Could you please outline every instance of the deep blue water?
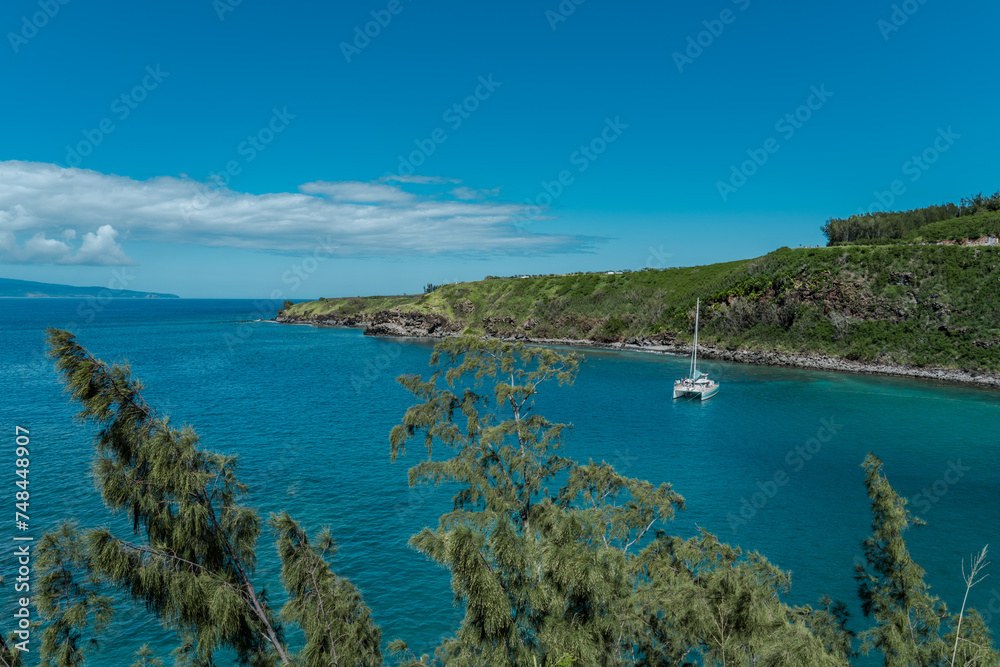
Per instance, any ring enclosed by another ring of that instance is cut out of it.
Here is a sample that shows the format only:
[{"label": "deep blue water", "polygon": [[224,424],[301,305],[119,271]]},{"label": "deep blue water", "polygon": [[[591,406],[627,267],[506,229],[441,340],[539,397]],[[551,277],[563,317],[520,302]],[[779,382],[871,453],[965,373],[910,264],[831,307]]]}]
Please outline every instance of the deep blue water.
[{"label": "deep blue water", "polygon": [[[103,306],[72,300],[0,299],[4,314],[0,327],[0,420],[7,438],[9,522],[0,523],[0,561],[5,619],[14,605],[13,535],[40,535],[59,521],[71,517],[84,526],[121,525],[120,518],[109,520],[91,480],[92,430],[78,424],[42,344],[46,325],[69,329],[99,358],[128,362],[146,386],[146,399],[178,424],[194,425],[205,448],[240,455],[243,479],[254,489],[250,501],[264,513],[285,508],[311,531],[329,524],[340,546],[334,568],[359,586],[388,640],[402,637],[418,652],[430,652],[442,636],[454,631],[462,612],[453,605],[448,574],[406,546],[407,539],[451,506],[445,490],[408,489],[405,472],[420,452],[390,465],[387,433],[413,401],[392,379],[401,373],[426,373],[431,343],[367,338],[359,331],[245,322],[261,316],[259,303],[228,300],[114,301]],[[846,601],[856,610],[853,568],[871,524],[860,465],[868,450],[880,455],[890,480],[929,524],[909,532],[909,544],[935,592],[957,610],[964,590],[960,561],[989,543],[1000,546],[1000,435],[1000,392],[931,382],[705,362],[706,369],[724,385],[717,397],[703,404],[672,402],[671,382],[688,368],[686,359],[645,354],[589,351],[574,387],[545,387],[536,410],[554,421],[573,422],[565,453],[579,460],[607,460],[628,475],[671,484],[688,502],[669,530],[690,537],[702,526],[727,541],[758,551],[793,574],[792,604],[815,603],[824,593]],[[165,658],[175,639],[142,611],[125,606],[90,664],[124,666],[135,647],[147,641]],[[14,425],[31,429],[30,531],[14,528]],[[985,613],[994,632],[1000,631],[1000,566],[996,558],[992,576],[972,591],[969,603]],[[262,539],[257,579],[277,594],[278,566],[269,535]],[[852,629],[863,630],[863,619],[854,616]]]}]

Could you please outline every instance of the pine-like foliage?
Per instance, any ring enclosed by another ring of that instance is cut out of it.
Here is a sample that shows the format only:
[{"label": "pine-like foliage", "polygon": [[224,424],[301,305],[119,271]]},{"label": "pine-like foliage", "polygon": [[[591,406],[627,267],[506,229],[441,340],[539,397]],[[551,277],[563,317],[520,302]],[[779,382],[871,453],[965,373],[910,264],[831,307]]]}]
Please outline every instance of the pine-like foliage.
[{"label": "pine-like foliage", "polygon": [[123,539],[107,529],[90,530],[89,539],[93,570],[144,603],[167,624],[196,638],[196,660],[207,663],[218,648],[232,647],[246,664],[268,664],[272,653],[288,663],[281,632],[262,593],[256,590],[251,580],[256,560],[255,550],[261,527],[257,512],[239,503],[247,489],[235,477],[235,459],[200,450],[194,430],[173,428],[142,399],[140,384],[132,379],[128,367],[108,366],[92,357],[68,332],[49,330],[50,353],[63,374],[72,397],[83,406],[78,418],[95,422],[100,427],[94,473],[105,504],[113,510],[128,512],[136,539]]},{"label": "pine-like foliage", "polygon": [[163,661],[158,658],[149,647],[148,645],[144,644],[135,652],[135,660],[130,667],[164,667]]},{"label": "pine-like foliage", "polygon": [[697,660],[700,664],[745,665],[845,665],[850,654],[850,635],[829,609],[791,608],[781,602],[780,595],[790,589],[790,576],[773,565],[757,552],[746,554],[740,549],[719,542],[715,536],[703,531],[700,536],[686,540],[662,536],[643,553],[645,572],[644,586],[649,590],[648,632],[640,636],[642,653],[648,657],[640,665],[675,665]]},{"label": "pine-like foliage", "polygon": [[[949,618],[949,628],[959,627],[959,633],[951,629],[943,638],[946,646],[952,647],[952,655],[940,663],[952,667],[1000,667],[1000,653],[994,646],[991,631],[986,627],[982,618],[975,609],[965,611],[963,616],[953,615]],[[953,662],[949,659],[954,656]]]},{"label": "pine-like foliage", "polygon": [[923,578],[924,570],[911,558],[902,534],[911,524],[922,525],[922,521],[906,511],[906,500],[899,497],[884,475],[881,461],[870,453],[863,465],[866,471],[865,483],[871,502],[873,517],[873,535],[864,541],[866,566],[856,565],[856,578],[859,584],[859,594],[865,615],[873,617],[878,625],[861,635],[863,651],[878,650],[886,656],[886,666],[923,666],[937,664],[944,656],[946,648],[938,633],[939,627],[947,612],[942,602],[929,593]]},{"label": "pine-like foliage", "polygon": [[11,634],[7,638],[0,637],[0,667],[21,667],[23,664],[21,652],[13,647],[14,643],[18,640],[17,635]]},{"label": "pine-like foliage", "polygon": [[[436,652],[437,661],[450,665],[553,665],[576,661],[583,665],[672,665],[691,660],[732,665],[844,665],[807,626],[812,610],[796,612],[780,602],[777,595],[788,587],[788,577],[755,553],[747,557],[707,535],[687,541],[667,537],[661,529],[685,503],[671,488],[621,476],[607,463],[581,465],[558,454],[566,424],[554,424],[533,412],[534,400],[544,382],[571,383],[580,364],[577,355],[465,336],[438,344],[431,361],[436,370],[429,379],[404,375],[398,381],[422,402],[410,408],[390,436],[392,458],[405,453],[406,442],[420,435],[428,457],[409,470],[410,484],[447,483],[457,485],[453,510],[442,517],[436,530],[426,529],[411,540],[413,546],[451,571],[456,603],[464,603],[466,615],[455,637],[444,642]],[[452,457],[434,456],[440,444]],[[404,643],[393,647],[406,654]],[[552,494],[547,485],[561,485]]]},{"label": "pine-like foliage", "polygon": [[[907,501],[892,488],[883,471],[883,463],[870,453],[862,464],[866,471],[865,483],[873,512],[873,535],[864,541],[866,565],[855,566],[863,612],[875,620],[875,626],[860,635],[862,652],[868,653],[873,650],[883,653],[886,667],[922,667],[952,665],[979,666],[1000,664],[1000,657],[992,647],[991,637],[978,614],[970,609],[962,621],[957,615],[949,619],[946,604],[930,593],[924,578],[924,570],[912,559],[902,534],[912,525],[923,525],[923,521],[911,515],[906,508]],[[941,637],[941,625],[946,620],[949,626],[960,627],[961,638],[953,631]],[[958,640],[957,651],[951,650]]]},{"label": "pine-like foliage", "polygon": [[110,621],[114,614],[110,598],[102,594],[100,582],[95,580],[86,548],[72,523],[63,523],[56,532],[44,535],[38,544],[36,565],[38,580],[35,598],[38,611],[46,620],[47,624],[43,633],[40,651],[42,667],[66,667],[85,664],[85,651],[95,643],[93,637],[88,638],[86,632],[100,632]]},{"label": "pine-like foliage", "polygon": [[[0,667],[21,667],[23,664],[21,651],[17,650],[13,645],[20,640],[15,633],[11,632],[5,637],[0,631]],[[4,583],[3,577],[0,577],[0,586]]]},{"label": "pine-like foliage", "polygon": [[[441,517],[437,528],[412,536],[411,545],[451,571],[455,602],[464,605],[465,616],[455,635],[439,645],[433,659],[416,657],[397,639],[390,646],[408,664],[521,667],[715,665],[759,667],[845,665],[854,655],[845,606],[824,598],[818,608],[787,606],[780,598],[791,586],[791,578],[760,555],[721,543],[707,531],[689,539],[669,536],[664,528],[685,502],[672,488],[622,476],[606,463],[580,464],[560,454],[565,426],[534,413],[534,401],[547,382],[572,383],[579,365],[577,355],[466,336],[446,341],[435,348],[430,379],[405,375],[398,380],[418,399],[390,434],[392,460],[404,454],[407,442],[420,437],[427,457],[408,471],[411,485],[445,483],[456,489],[453,509]],[[288,596],[280,617],[303,630],[304,647],[293,655],[266,595],[252,584],[261,525],[257,512],[241,503],[247,490],[237,478],[235,459],[202,450],[192,428],[176,429],[146,404],[127,367],[109,366],[93,358],[68,332],[49,330],[50,349],[73,397],[83,406],[79,418],[97,423],[95,477],[106,506],[131,518],[132,534],[124,538],[106,529],[78,531],[68,522],[38,543],[37,606],[44,619],[41,656],[44,667],[85,665],[87,648],[111,617],[110,588],[134,598],[180,635],[174,665],[212,667],[216,650],[230,648],[244,665],[379,666],[381,635],[358,591],[329,567],[336,548],[328,530],[311,540],[287,512],[270,516]],[[864,611],[876,624],[860,636],[862,651],[883,653],[887,667],[999,667],[1000,659],[981,616],[969,608],[949,617],[945,604],[931,595],[902,535],[916,520],[884,476],[881,462],[871,454],[864,464],[873,514],[873,536],[864,542],[867,564],[856,571]],[[0,638],[0,667],[19,667],[23,656]],[[145,645],[136,652],[133,667],[160,667],[162,663]],[[987,551],[970,561],[967,592],[981,579]]]},{"label": "pine-like foliage", "polygon": [[[257,511],[241,503],[247,489],[236,477],[236,459],[202,450],[192,428],[175,429],[142,399],[140,383],[132,379],[128,367],[107,365],[91,356],[68,332],[49,329],[49,348],[73,398],[83,406],[78,418],[98,424],[94,474],[104,502],[111,510],[128,513],[134,534],[124,538],[105,528],[87,531],[85,550],[69,529],[48,538],[52,602],[49,615],[52,625],[45,631],[69,657],[53,662],[59,667],[77,664],[79,633],[88,627],[88,614],[95,616],[94,628],[104,617],[91,592],[74,578],[80,568],[140,602],[181,636],[181,645],[174,653],[178,664],[209,666],[217,649],[233,649],[241,664],[265,667],[294,660],[284,642],[283,632],[263,590],[258,591],[252,580],[261,525]],[[335,642],[346,641],[348,655],[366,655],[369,662],[353,664],[378,664],[378,636],[356,590],[334,576],[323,559],[324,547],[315,552],[297,527],[283,519],[277,522],[280,550],[292,596],[286,616],[304,626],[309,643],[303,664],[322,664],[309,656],[333,654]],[[327,645],[315,637],[320,613],[328,607],[341,614]],[[75,597],[58,598],[60,587],[75,587]],[[309,587],[301,577],[315,575],[318,588]],[[140,660],[153,661],[153,656],[139,655]]]},{"label": "pine-like foliage", "polygon": [[858,656],[853,647],[853,639],[855,634],[847,628],[849,613],[845,604],[839,601],[834,601],[828,596],[823,596],[820,601],[819,607],[815,609],[808,605],[794,609],[809,629],[822,641],[830,654],[842,660],[847,660]]},{"label": "pine-like foliage", "polygon": [[310,544],[307,535],[289,514],[271,515],[270,524],[278,535],[277,546],[282,565],[282,581],[290,597],[280,612],[287,621],[298,624],[304,631],[307,643],[297,654],[296,664],[305,667],[374,667],[382,664],[380,649],[381,632],[371,619],[371,614],[357,590],[350,582],[335,575],[327,561],[337,550],[329,530],[324,530],[314,544]]}]

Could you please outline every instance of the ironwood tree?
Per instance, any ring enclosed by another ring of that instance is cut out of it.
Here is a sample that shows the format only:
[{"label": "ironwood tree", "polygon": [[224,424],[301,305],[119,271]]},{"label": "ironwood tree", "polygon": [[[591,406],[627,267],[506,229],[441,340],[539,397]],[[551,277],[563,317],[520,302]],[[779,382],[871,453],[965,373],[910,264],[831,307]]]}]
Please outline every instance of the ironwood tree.
[{"label": "ironwood tree", "polygon": [[[581,361],[577,354],[464,336],[441,342],[431,356],[431,376],[407,375],[398,380],[417,400],[390,433],[390,457],[395,462],[412,442],[421,444],[426,455],[408,471],[410,485],[445,484],[454,490],[452,509],[409,541],[414,548],[450,571],[455,602],[466,610],[459,628],[429,656],[417,656],[399,639],[388,644],[399,664],[472,666],[669,665],[784,666],[845,665],[856,655],[845,605],[823,598],[817,606],[792,607],[781,600],[791,586],[790,576],[757,553],[722,543],[707,531],[686,539],[668,534],[667,526],[686,501],[669,486],[626,477],[606,462],[582,464],[562,454],[566,424],[552,422],[535,412],[535,398],[557,385],[572,384]],[[288,513],[272,514],[267,522],[243,502],[248,488],[238,479],[236,459],[204,450],[193,428],[175,428],[146,402],[128,367],[99,362],[66,331],[49,330],[50,351],[83,420],[97,424],[94,475],[106,507],[128,517],[130,530],[82,529],[69,521],[41,539],[37,553],[36,606],[44,619],[40,655],[44,667],[80,666],[114,614],[113,599],[132,598],[179,636],[173,664],[210,667],[224,649],[242,665],[377,666],[383,662],[381,633],[359,591],[330,567],[337,546],[328,530],[310,537]],[[870,455],[864,464],[873,517],[872,536],[865,541],[866,564],[856,571],[863,611],[875,624],[860,635],[861,651],[883,654],[886,667],[997,666],[1000,659],[981,616],[964,606],[954,615],[930,591],[902,536],[916,520],[884,476],[881,461]],[[281,566],[284,603],[279,612],[255,581],[256,558],[264,529],[272,532]],[[0,667],[18,667],[23,661],[11,638],[0,640]],[[144,644],[134,652],[134,667],[161,667],[165,662]],[[986,549],[971,561],[966,590],[975,585],[985,564]],[[286,628],[294,628],[294,647],[286,638]]]},{"label": "ironwood tree", "polygon": [[[238,477],[235,458],[203,450],[193,428],[175,428],[143,400],[141,383],[133,379],[127,366],[105,364],[92,356],[67,331],[48,330],[50,351],[73,399],[81,405],[79,419],[97,424],[95,476],[105,506],[128,516],[132,530],[127,536],[105,527],[78,532],[68,525],[41,542],[39,609],[49,621],[41,648],[43,664],[61,667],[83,663],[86,645],[81,633],[99,629],[110,620],[110,609],[99,589],[116,590],[139,602],[182,638],[174,657],[182,664],[211,665],[218,649],[233,650],[240,664],[264,666],[290,664],[317,666],[381,664],[379,632],[352,585],[332,572],[328,559],[334,546],[326,533],[312,546],[301,528],[286,514],[271,517],[289,600],[279,614],[303,630],[307,646],[297,656],[288,648],[283,627],[266,594],[254,581],[258,544],[263,528],[258,512],[242,502],[248,490]],[[140,659],[150,663],[156,656],[142,655]]]},{"label": "ironwood tree", "polygon": [[[447,665],[556,665],[568,657],[585,665],[670,665],[696,661],[724,664],[843,665],[850,649],[841,620],[828,609],[790,608],[778,596],[789,588],[789,577],[759,555],[724,545],[709,533],[687,540],[667,536],[664,527],[685,502],[668,484],[655,485],[620,475],[607,463],[580,464],[559,454],[566,424],[552,423],[532,410],[545,382],[572,383],[579,366],[578,355],[467,336],[439,343],[431,358],[432,376],[403,375],[398,381],[419,400],[390,433],[392,459],[405,454],[408,442],[422,443],[427,457],[409,470],[410,484],[449,484],[455,486],[454,509],[442,517],[436,530],[426,529],[411,539],[412,546],[451,571],[455,601],[465,606],[465,617],[455,636],[439,645],[433,660]],[[415,663],[419,662],[400,641],[391,648]]]},{"label": "ironwood tree", "polygon": [[[861,634],[861,649],[865,654],[875,650],[883,655],[886,667],[917,666],[1000,665],[1000,654],[992,647],[992,639],[980,615],[973,609],[949,616],[947,605],[931,593],[924,579],[925,570],[913,560],[902,534],[910,527],[925,523],[906,510],[907,500],[898,495],[886,478],[881,460],[869,453],[863,464],[866,472],[865,483],[872,507],[872,536],[864,541],[865,565],[856,565],[856,576],[864,614],[875,620],[875,625]],[[949,630],[942,634],[942,623]]]}]

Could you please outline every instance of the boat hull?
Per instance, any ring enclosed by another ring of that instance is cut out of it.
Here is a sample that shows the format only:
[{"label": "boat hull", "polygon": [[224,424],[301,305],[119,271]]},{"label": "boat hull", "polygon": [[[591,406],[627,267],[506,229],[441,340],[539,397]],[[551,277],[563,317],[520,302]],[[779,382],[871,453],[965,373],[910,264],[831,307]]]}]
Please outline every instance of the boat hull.
[{"label": "boat hull", "polygon": [[707,387],[689,386],[675,386],[673,395],[674,399],[689,398],[700,400],[706,400],[712,397],[718,393],[720,387],[717,385]]}]

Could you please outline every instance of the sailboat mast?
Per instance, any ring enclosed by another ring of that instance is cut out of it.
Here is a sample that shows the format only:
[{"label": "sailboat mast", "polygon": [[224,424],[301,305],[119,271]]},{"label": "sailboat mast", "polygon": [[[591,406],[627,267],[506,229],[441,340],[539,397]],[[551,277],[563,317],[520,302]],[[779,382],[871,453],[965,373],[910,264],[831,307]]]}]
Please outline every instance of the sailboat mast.
[{"label": "sailboat mast", "polygon": [[699,323],[700,305],[700,298],[698,298],[696,302],[696,321],[694,339],[694,343],[692,353],[692,365],[691,376],[692,380],[697,379],[697,358],[698,336]]}]

